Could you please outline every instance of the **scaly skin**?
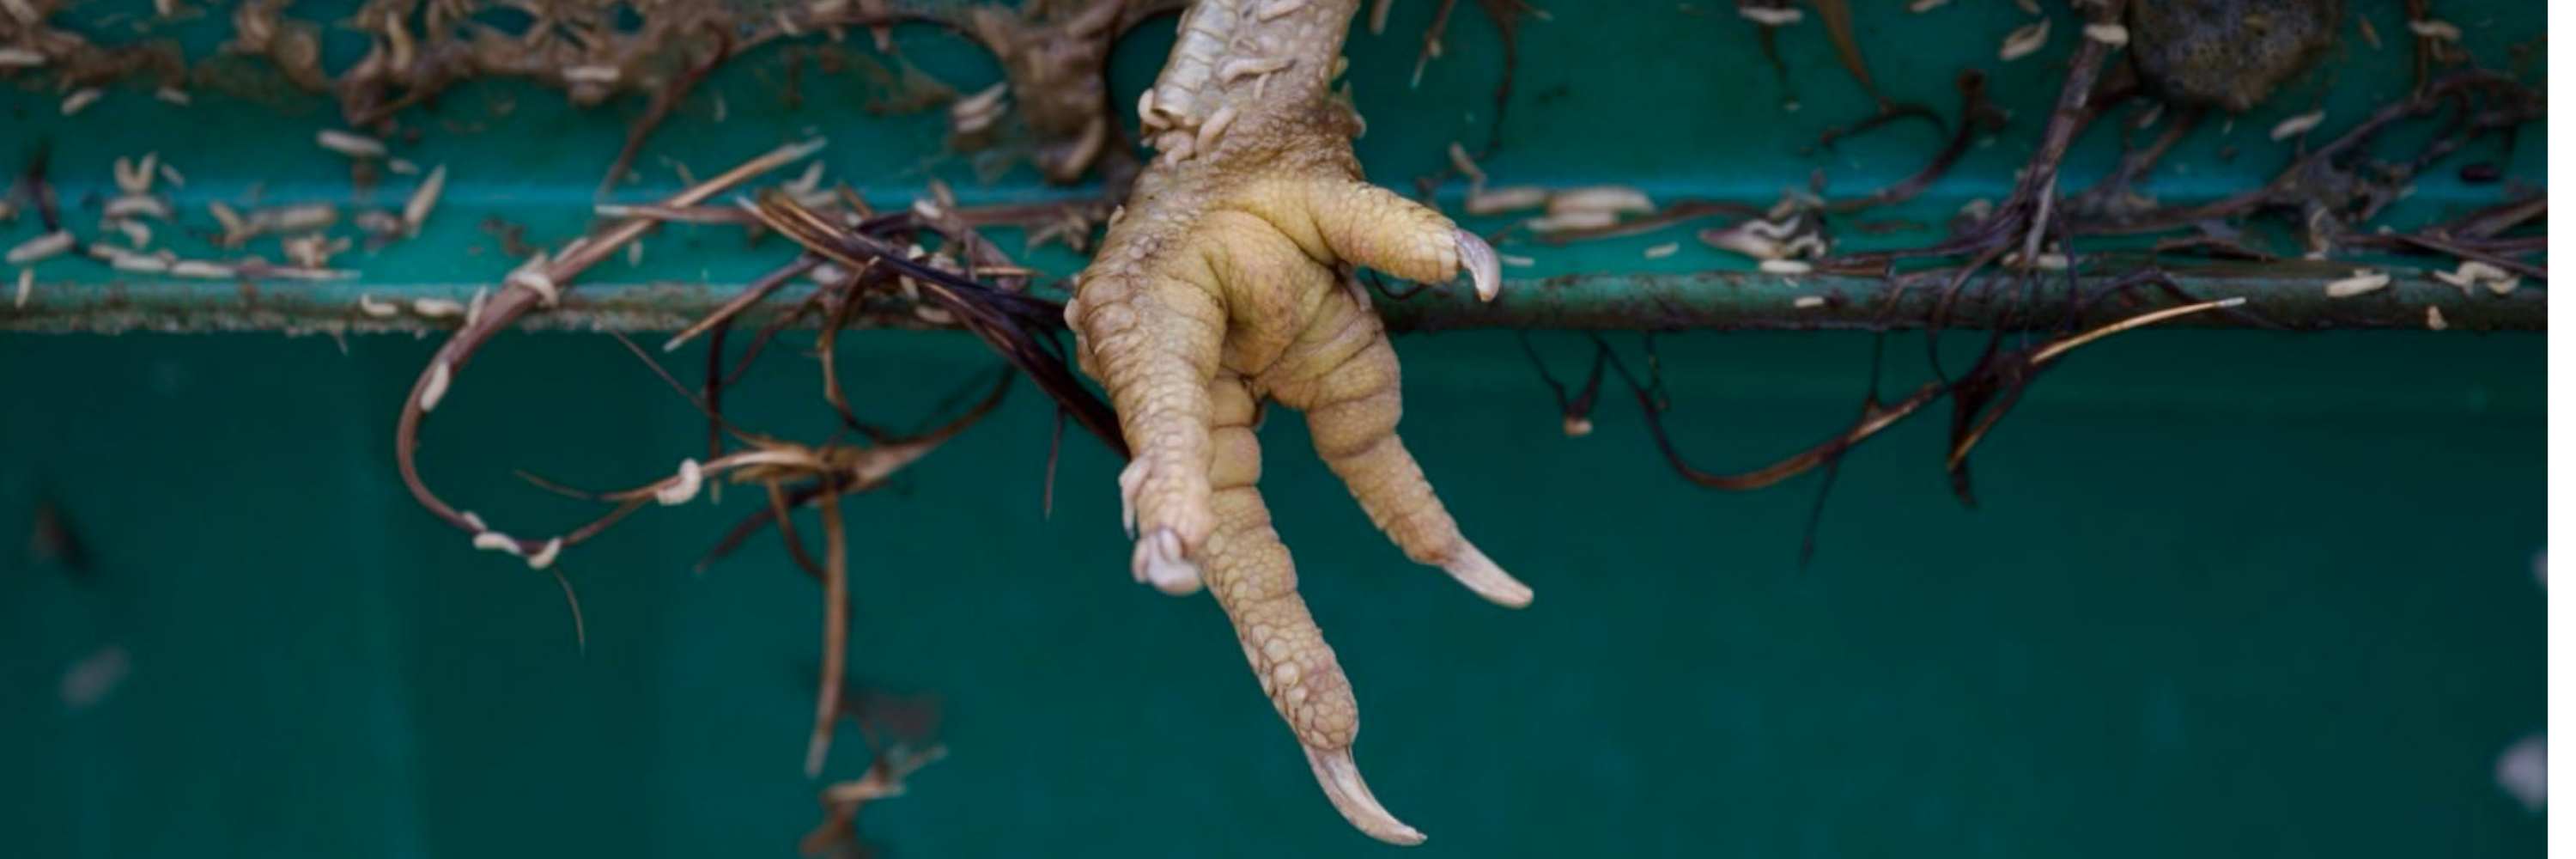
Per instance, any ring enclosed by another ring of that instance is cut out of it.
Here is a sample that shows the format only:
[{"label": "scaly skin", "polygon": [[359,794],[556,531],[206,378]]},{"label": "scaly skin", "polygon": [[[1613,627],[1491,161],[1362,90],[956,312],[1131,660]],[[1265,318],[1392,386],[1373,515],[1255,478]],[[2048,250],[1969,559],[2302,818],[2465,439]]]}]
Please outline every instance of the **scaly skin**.
[{"label": "scaly skin", "polygon": [[1296,573],[1254,486],[1261,466],[1252,426],[1263,398],[1306,412],[1318,455],[1342,478],[1374,523],[1415,561],[1442,567],[1485,598],[1513,608],[1528,604],[1532,594],[1465,540],[1394,430],[1401,411],[1398,367],[1378,317],[1346,275],[1353,264],[1422,282],[1446,282],[1466,269],[1480,297],[1491,299],[1500,279],[1492,249],[1436,212],[1364,182],[1348,145],[1359,121],[1328,89],[1356,0],[1202,0],[1185,13],[1172,57],[1140,106],[1148,140],[1162,153],[1142,175],[1067,307],[1081,366],[1107,388],[1135,457],[1120,478],[1137,579],[1178,595],[1208,586],[1228,616],[1260,682],[1306,753],[1325,794],[1354,826],[1388,843],[1417,844],[1423,836],[1381,808],[1360,777],[1350,749],[1359,727],[1349,682],[1295,589]]}]

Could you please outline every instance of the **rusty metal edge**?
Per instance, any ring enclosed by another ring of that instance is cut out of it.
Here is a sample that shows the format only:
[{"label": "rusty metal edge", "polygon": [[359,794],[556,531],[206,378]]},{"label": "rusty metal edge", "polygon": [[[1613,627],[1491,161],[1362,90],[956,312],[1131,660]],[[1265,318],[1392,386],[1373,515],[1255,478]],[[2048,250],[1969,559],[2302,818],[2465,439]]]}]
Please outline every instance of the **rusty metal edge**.
[{"label": "rusty metal edge", "polygon": [[[2527,285],[2506,294],[2465,291],[2418,274],[2400,274],[2386,288],[2347,298],[2328,298],[2321,278],[2177,276],[2172,289],[2141,288],[2092,300],[2070,318],[2068,295],[2093,295],[2108,281],[2094,276],[2035,284],[2028,289],[1976,286],[1945,300],[1937,284],[1902,286],[1885,279],[1821,275],[1788,277],[1742,271],[1670,274],[1580,274],[1510,281],[1497,302],[1478,304],[1455,287],[1433,287],[1407,297],[1377,296],[1376,305],[1392,330],[1404,331],[1529,328],[1611,330],[1903,330],[1932,326],[1972,329],[2058,324],[2092,325],[2176,304],[2238,296],[2248,299],[2240,310],[2193,315],[2172,324],[2213,328],[2360,329],[2427,329],[2436,312],[2448,330],[2545,331],[2546,289]],[[275,332],[428,332],[454,328],[458,320],[419,316],[409,302],[428,297],[466,302],[480,284],[373,285],[367,289],[395,308],[389,316],[362,309],[359,288],[342,284],[151,281],[110,283],[66,282],[36,284],[22,305],[0,293],[0,331],[73,333],[270,331]],[[533,330],[671,331],[704,316],[741,288],[738,283],[585,283],[554,310],[529,316],[520,327]],[[932,328],[897,307],[864,313],[858,323],[873,327]],[[793,304],[798,292],[790,290],[742,316],[743,324],[759,325]]]}]

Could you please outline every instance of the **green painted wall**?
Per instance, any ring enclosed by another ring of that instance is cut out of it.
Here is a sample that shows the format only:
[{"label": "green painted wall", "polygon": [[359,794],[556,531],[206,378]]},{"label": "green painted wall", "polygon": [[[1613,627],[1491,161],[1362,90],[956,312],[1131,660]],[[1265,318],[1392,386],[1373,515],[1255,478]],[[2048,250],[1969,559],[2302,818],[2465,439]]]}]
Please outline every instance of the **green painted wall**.
[{"label": "green painted wall", "polygon": [[[2493,785],[2495,755],[2542,724],[2544,610],[2530,567],[2544,533],[2541,337],[2143,333],[2088,347],[2043,382],[1977,456],[1983,510],[1961,510],[1937,471],[1941,414],[1889,434],[1849,458],[1812,567],[1794,562],[1814,478],[1752,495],[1709,494],[1670,476],[1623,399],[1605,405],[1596,435],[1569,441],[1510,334],[1407,337],[1408,436],[1472,535],[1540,593],[1525,613],[1490,608],[1385,546],[1284,419],[1271,422],[1267,490],[1368,715],[1359,754],[1381,798],[1433,840],[1411,855],[2480,856],[2534,854],[2544,826]],[[393,414],[431,345],[405,338],[0,337],[0,744],[0,827],[19,856],[782,856],[815,819],[814,783],[800,773],[819,618],[817,591],[767,542],[700,576],[690,563],[753,499],[646,514],[564,560],[588,607],[589,648],[577,649],[555,584],[438,526],[403,494],[390,465]],[[1208,600],[1166,598],[1128,582],[1108,455],[1068,438],[1054,518],[1039,515],[1048,412],[1024,389],[995,417],[855,506],[854,670],[886,690],[940,696],[951,755],[862,822],[896,856],[1396,855],[1349,832],[1324,804]],[[1660,194],[1766,201],[1821,167],[1844,194],[1913,172],[1935,136],[1911,125],[1808,153],[1817,132],[1866,110],[1813,23],[1780,40],[1789,87],[1761,62],[1749,30],[1714,4],[1552,4],[1555,22],[1529,26],[1507,147],[1485,166],[1511,183],[1638,182]],[[437,414],[424,463],[444,493],[517,531],[570,522],[586,510],[512,479],[514,466],[590,487],[648,480],[702,444],[688,409],[602,337],[506,336],[486,350]],[[456,167],[447,207],[420,241],[350,258],[369,274],[346,292],[489,283],[510,266],[478,223],[505,214],[548,243],[571,236],[634,102],[594,115],[504,86],[465,86],[416,120],[438,130],[403,154]],[[183,113],[128,87],[66,121],[49,87],[0,90],[0,159],[49,141],[69,200],[104,184],[113,158],[155,149],[192,175],[180,200],[197,230],[207,198],[339,199],[346,171],[305,142],[333,119],[319,103],[254,107],[208,92]],[[648,151],[634,198],[674,183],[659,154],[706,172],[813,128],[832,136],[831,174],[899,203],[936,174],[975,200],[1031,195],[1024,170],[978,186],[965,159],[938,155],[939,116],[871,117],[863,81],[808,78],[804,108],[787,109],[763,62],[722,71],[701,93],[731,93],[731,121],[697,98]],[[1869,341],[1846,335],[1697,335],[1666,340],[1679,440],[1708,467],[1750,465],[1811,443],[1854,412]],[[2021,19],[2006,3],[1957,3],[1929,17],[1861,3],[1860,30],[1888,92],[1953,113],[1956,70],[1982,66],[2016,123],[1905,214],[1929,222],[2006,187],[2073,37],[2008,67],[1991,61],[1994,41]],[[1401,85],[1433,3],[1400,3],[1391,33],[1351,44],[1371,175],[1398,184],[1437,168],[1448,140],[1480,141],[1496,63],[1483,17],[1464,13],[1419,90]],[[2279,101],[2178,149],[2154,189],[2176,201],[2230,191],[2279,168],[2258,131],[2319,105],[2338,130],[2405,85],[2406,52],[2346,43]],[[991,363],[964,338],[868,332],[844,342],[841,370],[863,412],[904,421]],[[709,234],[656,238],[646,273],[605,265],[596,279],[747,276],[779,253]],[[810,438],[829,432],[810,369],[785,366],[734,398],[747,424]],[[1679,234],[1531,252],[1535,274],[1744,265],[1698,246],[1649,264],[1636,251]],[[2490,3],[2453,12],[2479,56],[2520,64],[2541,3]],[[44,498],[63,508],[93,557],[86,575],[28,559],[18,536]],[[968,89],[993,80],[991,62],[940,33],[911,29],[908,56]],[[64,672],[109,647],[129,655],[125,678],[86,709],[63,702]],[[2410,220],[2496,199],[2443,171],[2405,209]],[[1168,42],[1156,32],[1121,46],[1113,94],[1129,104]],[[2467,153],[2544,181],[2543,130],[2532,127],[2509,153],[2483,141]],[[2069,165],[2089,177],[2117,159],[2116,140],[2093,134]],[[1891,390],[1920,378],[1920,340],[1895,340]],[[1540,336],[1565,375],[1587,350],[1573,335]],[[106,276],[68,259],[39,267],[46,282]],[[202,47],[223,38],[212,17],[170,34]],[[2381,34],[2403,33],[2396,3],[2368,6]],[[845,739],[832,771],[854,775],[861,749]]]},{"label": "green painted wall", "polygon": [[[1293,418],[1271,421],[1268,493],[1364,704],[1361,758],[1382,798],[1433,838],[1417,855],[2494,856],[2536,852],[2544,825],[2493,786],[2495,755],[2543,722],[2541,338],[2147,333],[2093,347],[2046,380],[1978,455],[1982,511],[1947,499],[1931,423],[1894,432],[1850,458],[1812,568],[1794,564],[1813,479],[1757,494],[1712,495],[1671,477],[1623,400],[1606,406],[1593,437],[1568,441],[1509,334],[1406,338],[1408,436],[1471,534],[1540,593],[1525,613],[1492,609],[1387,547],[1309,454]],[[564,560],[588,607],[589,649],[576,648],[554,583],[443,529],[409,503],[390,468],[391,417],[430,344],[401,338],[99,337],[0,337],[0,534],[18,535],[39,497],[58,501],[93,556],[85,578],[0,547],[0,824],[22,856],[786,856],[817,814],[799,763],[809,714],[819,592],[767,542],[699,577],[689,562],[752,497],[644,515]],[[889,690],[940,695],[952,754],[862,821],[896,856],[1391,855],[1346,829],[1319,797],[1208,599],[1167,599],[1128,581],[1106,452],[1069,438],[1054,518],[1039,515],[1048,412],[1024,389],[997,415],[853,509],[856,672]],[[516,483],[513,466],[593,487],[649,479],[701,443],[688,410],[604,337],[504,337],[480,358],[430,426],[426,467],[448,496],[518,530],[571,521],[581,507]],[[1857,336],[1686,336],[1666,341],[1681,441],[1708,464],[1747,464],[1807,443],[1851,412],[1868,350]],[[989,363],[962,337],[868,332],[848,339],[841,365],[861,410],[903,421]],[[744,419],[779,431],[825,432],[808,368],[784,365],[738,398]],[[93,707],[70,709],[58,690],[67,666],[110,645],[130,653],[130,673]],[[1898,340],[1897,385],[1919,365],[1919,341]],[[1581,341],[1541,335],[1569,373]],[[860,747],[845,741],[833,770],[855,773]]]}]

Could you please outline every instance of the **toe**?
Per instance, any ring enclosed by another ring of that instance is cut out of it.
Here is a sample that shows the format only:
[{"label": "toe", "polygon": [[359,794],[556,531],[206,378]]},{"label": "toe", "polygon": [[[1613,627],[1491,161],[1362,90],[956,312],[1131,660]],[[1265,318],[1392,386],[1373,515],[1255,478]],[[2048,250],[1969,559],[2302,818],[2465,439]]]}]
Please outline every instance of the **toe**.
[{"label": "toe", "polygon": [[1446,283],[1463,272],[1468,275],[1479,298],[1489,300],[1500,290],[1499,259],[1484,240],[1462,229],[1442,213],[1383,188],[1356,181],[1335,181],[1313,183],[1305,187],[1304,209],[1312,219],[1314,235],[1336,258],[1420,283]]},{"label": "toe", "polygon": [[1137,540],[1130,567],[1138,583],[1148,584],[1169,595],[1184,596],[1196,593],[1203,586],[1199,568],[1186,557],[1180,535],[1168,528],[1160,528]]}]

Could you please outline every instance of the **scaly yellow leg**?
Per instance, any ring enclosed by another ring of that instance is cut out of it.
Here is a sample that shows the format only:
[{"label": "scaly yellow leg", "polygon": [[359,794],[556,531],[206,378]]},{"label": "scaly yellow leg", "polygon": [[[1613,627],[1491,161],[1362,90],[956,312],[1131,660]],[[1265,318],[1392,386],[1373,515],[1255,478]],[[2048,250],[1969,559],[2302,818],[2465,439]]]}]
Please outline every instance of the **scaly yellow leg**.
[{"label": "scaly yellow leg", "polygon": [[1172,57],[1138,107],[1148,139],[1161,153],[1141,176],[1066,308],[1082,366],[1107,388],[1135,457],[1119,479],[1137,578],[1176,595],[1208,587],[1226,611],[1261,683],[1297,738],[1331,803],[1361,831],[1391,843],[1417,844],[1423,836],[1385,811],[1360,777],[1350,749],[1359,725],[1349,683],[1295,589],[1297,575],[1256,490],[1259,448],[1250,427],[1261,395],[1307,412],[1317,449],[1377,525],[1413,559],[1438,566],[1499,605],[1525,606],[1532,594],[1466,541],[1395,432],[1402,402],[1396,358],[1364,294],[1344,284],[1345,266],[1368,266],[1408,279],[1439,284],[1466,273],[1479,298],[1492,299],[1500,283],[1493,249],[1436,211],[1364,182],[1348,145],[1358,118],[1328,91],[1356,0],[1201,0],[1184,14]]}]

